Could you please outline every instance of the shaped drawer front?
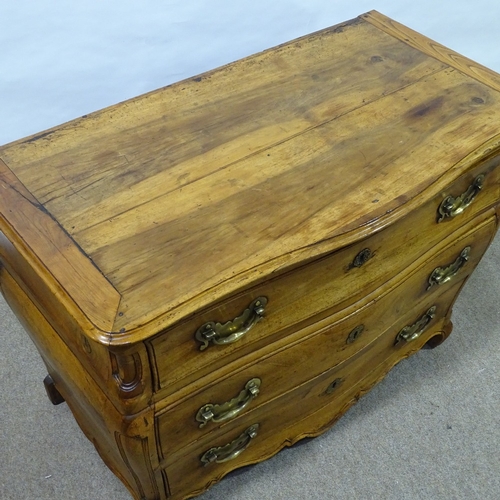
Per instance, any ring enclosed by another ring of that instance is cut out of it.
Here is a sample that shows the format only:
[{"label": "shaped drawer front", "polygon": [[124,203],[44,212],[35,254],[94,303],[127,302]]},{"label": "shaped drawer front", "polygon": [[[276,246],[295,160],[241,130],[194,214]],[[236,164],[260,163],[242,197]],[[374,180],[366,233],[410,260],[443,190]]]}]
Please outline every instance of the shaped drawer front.
[{"label": "shaped drawer front", "polygon": [[[382,378],[397,362],[418,350],[443,327],[443,320],[462,284],[458,282],[438,296],[429,297],[414,310],[399,318],[398,322],[374,340],[355,356],[309,380],[278,398],[250,411],[236,423],[222,426],[215,432],[203,436],[180,451],[170,456],[160,464],[165,470],[173,496],[178,495],[181,499],[183,489],[201,492],[209,483],[219,480],[229,471],[264,459],[304,437],[317,435],[324,431],[354,403],[363,394]],[[432,306],[436,308],[437,313],[427,324],[418,338],[411,342],[397,343],[396,338],[403,327],[414,322]]]},{"label": "shaped drawer front", "polygon": [[[445,292],[463,280],[475,267],[491,240],[496,228],[496,217],[475,221],[458,234],[454,234],[430,254],[425,256],[411,268],[397,276],[389,283],[363,301],[313,326],[291,335],[285,340],[260,351],[258,357],[244,357],[242,365],[233,364],[230,370],[215,377],[206,377],[204,386],[194,390],[195,395],[168,403],[158,402],[158,408],[163,407],[157,415],[157,420],[161,445],[164,457],[174,455],[188,443],[199,440],[207,434],[290,391],[295,387],[335,366],[345,365],[347,360],[354,359],[378,338],[380,334],[399,322],[402,315],[424,303],[437,299]],[[419,336],[419,332],[436,313],[432,311],[426,316],[416,319],[399,339],[403,344]]]},{"label": "shaped drawer front", "polygon": [[500,169],[496,167],[499,160],[494,159],[464,175],[429,202],[399,221],[363,240],[252,288],[186,321],[148,341],[148,347],[153,364],[155,389],[164,396],[203,376],[317,321],[334,314],[367,295],[383,283],[409,266],[436,244],[469,221],[475,216],[498,201],[500,194]]}]

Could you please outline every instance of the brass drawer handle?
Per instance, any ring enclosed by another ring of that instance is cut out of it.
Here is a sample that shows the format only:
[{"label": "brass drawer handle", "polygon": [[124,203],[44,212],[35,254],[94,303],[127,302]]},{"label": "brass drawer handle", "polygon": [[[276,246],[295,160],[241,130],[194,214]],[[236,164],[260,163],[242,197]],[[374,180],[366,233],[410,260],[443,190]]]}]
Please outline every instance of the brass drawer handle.
[{"label": "brass drawer handle", "polygon": [[482,188],[484,184],[485,175],[481,174],[475,178],[473,182],[466,191],[465,193],[454,198],[453,196],[448,196],[443,200],[438,209],[438,215],[437,222],[441,222],[446,218],[452,218],[462,213],[474,200]]},{"label": "brass drawer handle", "polygon": [[247,382],[244,388],[238,396],[223,404],[206,404],[198,410],[196,417],[196,421],[200,422],[199,428],[201,428],[211,421],[216,422],[221,422],[233,418],[243,411],[258,395],[260,390],[261,382],[260,378],[253,378]]},{"label": "brass drawer handle", "polygon": [[436,267],[431,274],[428,279],[428,283],[427,291],[434,285],[440,285],[447,282],[453,278],[467,262],[469,259],[471,247],[467,245],[462,251],[455,261],[447,266],[441,267]]},{"label": "brass drawer handle", "polygon": [[207,322],[198,329],[195,334],[195,338],[202,343],[199,350],[203,351],[208,347],[210,342],[217,345],[229,344],[237,341],[243,337],[255,324],[263,318],[266,306],[268,301],[266,297],[257,297],[242,314],[233,320],[224,324],[212,322]]},{"label": "brass drawer handle", "polygon": [[238,456],[248,447],[250,443],[257,435],[259,428],[259,424],[257,423],[251,426],[247,429],[236,439],[227,445],[219,447],[214,447],[206,451],[200,458],[201,462],[206,466],[212,463],[221,463],[229,461],[236,458]]},{"label": "brass drawer handle", "polygon": [[432,306],[419,320],[412,325],[404,327],[398,334],[396,338],[396,343],[403,341],[410,342],[415,340],[420,337],[427,327],[431,320],[435,317],[436,313],[436,306]]}]

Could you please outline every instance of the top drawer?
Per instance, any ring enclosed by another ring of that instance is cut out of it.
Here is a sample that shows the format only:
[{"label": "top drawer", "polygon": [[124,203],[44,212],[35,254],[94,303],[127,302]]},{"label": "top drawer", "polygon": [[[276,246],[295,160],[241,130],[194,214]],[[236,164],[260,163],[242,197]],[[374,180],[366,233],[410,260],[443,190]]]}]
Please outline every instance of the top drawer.
[{"label": "top drawer", "polygon": [[162,333],[147,342],[152,361],[155,391],[161,391],[161,397],[172,393],[196,379],[214,371],[241,357],[283,337],[296,330],[332,314],[364,296],[404,268],[450,233],[460,227],[480,212],[498,202],[500,195],[500,158],[495,158],[465,174],[427,203],[396,223],[352,245],[265,282],[221,303]]}]

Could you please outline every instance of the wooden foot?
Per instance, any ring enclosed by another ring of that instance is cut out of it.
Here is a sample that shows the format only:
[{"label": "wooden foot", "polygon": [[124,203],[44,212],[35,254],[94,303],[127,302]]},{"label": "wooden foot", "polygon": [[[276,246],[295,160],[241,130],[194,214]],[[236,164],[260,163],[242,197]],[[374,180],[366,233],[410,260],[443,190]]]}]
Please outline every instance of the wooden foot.
[{"label": "wooden foot", "polygon": [[452,322],[449,319],[445,324],[442,331],[430,338],[428,342],[424,346],[423,348],[432,349],[440,345],[447,339],[450,334],[452,330],[453,326]]},{"label": "wooden foot", "polygon": [[54,382],[51,376],[47,375],[43,381],[47,395],[49,399],[53,405],[58,405],[66,401],[59,392],[55,386]]}]

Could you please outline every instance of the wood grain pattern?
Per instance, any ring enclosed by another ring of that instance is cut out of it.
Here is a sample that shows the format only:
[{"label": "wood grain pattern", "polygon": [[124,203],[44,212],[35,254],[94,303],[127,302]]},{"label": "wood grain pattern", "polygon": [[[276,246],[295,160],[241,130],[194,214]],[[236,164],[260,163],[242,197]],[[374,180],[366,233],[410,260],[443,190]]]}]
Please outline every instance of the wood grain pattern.
[{"label": "wood grain pattern", "polygon": [[[373,12],[356,19],[0,148],[0,289],[34,341],[46,365],[50,383],[67,402],[84,432],[137,500],[183,500],[203,492],[231,470],[266,459],[284,447],[324,431],[398,362],[427,344],[434,347],[449,335],[451,306],[498,229],[500,208],[500,98],[497,75]],[[212,346],[201,352],[193,333],[208,320],[223,323],[236,317],[258,296],[268,297],[264,319],[236,343]],[[194,415],[203,404],[231,400],[252,377],[262,378],[261,395],[232,419],[199,429]],[[233,460],[203,468],[199,456],[209,448],[230,442],[256,421],[261,426],[255,443]],[[437,309],[424,333],[411,342],[396,340],[402,327],[415,324],[434,305]],[[428,290],[429,277],[436,269],[456,267],[453,278]],[[452,204],[457,216],[438,221],[438,207]],[[357,255],[369,251],[372,257],[360,267],[352,266]],[[348,343],[350,333],[363,324],[362,336]],[[463,259],[464,247],[471,251],[467,262]]]},{"label": "wood grain pattern", "polygon": [[[264,276],[345,245],[350,232],[363,225],[381,225],[384,218],[404,215],[405,204],[430,187],[461,160],[498,133],[499,97],[491,88],[452,69],[446,61],[438,61],[361,18],[146,95],[0,149],[0,156],[120,293],[122,298],[111,330],[126,335],[113,335],[108,341],[122,343],[140,340],[205,306],[239,290]],[[422,171],[417,185],[406,181],[418,162]]]},{"label": "wood grain pattern", "polygon": [[[270,349],[260,349],[257,356],[248,356],[237,361],[238,367],[230,366],[225,377],[223,370],[219,370],[215,379],[209,376],[204,378],[202,391],[186,385],[186,392],[191,397],[187,400],[178,397],[164,399],[157,404],[158,427],[165,456],[175,461],[176,452],[188,443],[212,433],[212,429],[222,427],[227,428],[229,424],[210,424],[201,430],[194,418],[198,409],[208,403],[224,402],[230,400],[253,376],[262,379],[260,394],[250,405],[251,409],[263,406],[269,401],[339,364],[349,364],[378,344],[378,337],[395,324],[400,324],[402,311],[410,309],[419,310],[426,307],[420,303],[435,299],[460,282],[474,269],[490,243],[497,227],[496,218],[490,210],[486,216],[465,227],[465,234],[455,234],[419,260],[389,281],[375,293],[367,295],[365,300],[355,303],[351,313],[349,308],[323,322],[328,325],[323,328],[317,324],[312,328],[289,335],[284,342],[269,343]],[[427,278],[438,265],[454,260],[465,246],[472,246],[470,260],[454,278],[442,286],[427,291]],[[364,329],[359,339],[349,345],[346,341],[348,335],[357,325],[363,325]],[[230,424],[233,428],[246,426],[237,418]],[[280,368],[294,366],[292,378],[288,370]]]},{"label": "wood grain pattern", "polygon": [[[337,367],[322,374],[272,402],[267,406],[250,411],[237,429],[222,431],[215,436],[208,435],[186,448],[184,457],[180,457],[171,462],[162,462],[169,477],[176,486],[172,488],[172,499],[177,500],[188,498],[201,493],[220,479],[232,469],[255,463],[274,454],[280,449],[290,445],[307,436],[316,436],[326,429],[366,392],[384,377],[389,370],[395,363],[417,351],[430,339],[441,332],[451,303],[461,284],[457,284],[435,301],[442,314],[431,323],[427,331],[413,343],[395,347],[394,340],[399,330],[416,319],[417,314],[403,316],[397,325],[385,332],[373,346],[352,362]],[[259,422],[260,428],[255,441],[237,458],[231,462],[216,464],[203,467],[199,458],[202,453],[213,446],[220,446],[236,438],[248,425]],[[345,385],[340,383],[338,390],[329,395],[324,393],[331,382],[338,378],[344,379]],[[433,303],[421,304],[423,312]]]},{"label": "wood grain pattern", "polygon": [[[155,378],[155,388],[161,398],[218,369],[225,369],[231,363],[289,335],[298,329],[303,328],[338,313],[344,316],[363,306],[358,300],[368,300],[372,292],[404,269],[407,273],[421,259],[427,249],[443,241],[452,232],[464,227],[486,208],[491,206],[499,197],[500,173],[499,158],[481,166],[459,179],[442,194],[390,227],[340,251],[262,284],[195,316],[147,342]],[[239,315],[250,302],[261,295],[269,298],[265,318],[239,342],[222,347],[214,346],[201,353],[193,333],[207,321],[218,321],[223,323]],[[488,185],[462,218],[453,219],[446,224],[436,225],[435,216],[438,207],[444,197],[451,193],[459,194],[465,191],[478,173],[486,173]],[[360,269],[347,270],[355,255],[364,248],[370,248],[374,253],[374,257]],[[361,279],[363,287],[358,286]]]},{"label": "wood grain pattern", "polygon": [[29,263],[30,267],[52,285],[52,293],[59,296],[63,302],[65,293],[71,297],[76,305],[94,324],[98,328],[105,332],[111,330],[118,306],[120,295],[90,260],[45,209],[28,193],[26,189],[5,166],[2,161],[0,168],[4,171],[0,183],[1,194],[0,199],[1,224],[0,228]]},{"label": "wood grain pattern", "polygon": [[[166,499],[164,492],[159,497],[158,487],[151,474],[152,469],[149,454],[137,453],[137,444],[142,447],[155,442],[154,434],[148,420],[152,420],[152,408],[148,408],[143,412],[128,418],[115,408],[108,396],[97,384],[80,362],[27,296],[15,280],[5,269],[0,268],[0,284],[2,293],[9,305],[20,320],[36,346],[58,390],[66,401],[83,431],[94,444],[103,460],[124,483],[133,495],[138,491],[142,491],[144,498]],[[127,457],[127,463],[123,461],[122,454]]]},{"label": "wood grain pattern", "polygon": [[[226,171],[205,178],[206,182],[194,183],[163,200],[154,200],[108,222],[104,229],[106,238],[100,227],[92,228],[91,234],[76,235],[83,247],[90,245],[92,258],[123,295],[116,327],[130,329],[161,315],[167,306],[170,310],[190,300],[194,290],[209,290],[273,260],[276,267],[289,260],[293,251],[332,238],[392,211],[432,183],[446,165],[450,168],[464,156],[474,142],[480,143],[498,130],[494,115],[490,123],[483,122],[481,131],[471,127],[474,113],[480,113],[472,100],[478,94],[499,110],[496,119],[500,119],[500,108],[493,97],[465,81],[461,76],[440,72],[397,94],[393,94],[302,135],[300,141],[285,142],[236,165],[237,172]],[[418,185],[407,184],[414,165],[404,154],[410,149],[423,165]],[[439,129],[430,131],[428,119],[419,120],[419,112],[439,115]],[[456,99],[439,99],[444,85],[456,93]],[[380,180],[388,176],[394,181],[380,193]],[[353,171],[364,172],[363,192],[359,192],[359,175],[352,175]],[[147,293],[149,297],[147,313],[139,300]],[[177,264],[181,259],[189,271],[184,273]],[[157,214],[151,228],[147,222],[152,219],[152,212]],[[391,148],[381,137],[391,137]],[[240,188],[236,191],[231,186],[234,179]],[[428,150],[437,150],[430,160]],[[366,165],[366,155],[371,155],[370,165]],[[405,119],[412,125],[405,128]]]},{"label": "wood grain pattern", "polygon": [[468,58],[463,56],[448,48],[401,24],[374,10],[360,16],[360,17],[378,28],[424,53],[440,61],[489,86],[496,91],[500,91],[500,75],[488,68]]},{"label": "wood grain pattern", "polygon": [[24,186],[14,174],[0,158],[0,181],[5,185],[10,186],[23,197],[29,201],[34,204],[39,204],[39,203],[29,190]]},{"label": "wood grain pattern", "polygon": [[[210,356],[206,358],[209,352],[191,351],[179,342],[179,349],[173,344],[168,344],[170,351],[164,346],[155,345],[156,350],[149,353],[152,364],[159,372],[163,385],[156,397],[158,411],[169,411],[195,394],[201,393],[209,387],[222,389],[222,381],[228,378],[232,379],[228,392],[235,392],[240,385],[246,381],[242,370],[259,365],[265,360],[270,362],[283,351],[288,351],[286,358],[292,367],[304,366],[305,373],[312,374],[322,366],[321,359],[326,356],[325,362],[332,365],[362,347],[369,338],[395,322],[403,308],[394,297],[400,297],[404,304],[418,304],[427,294],[427,280],[434,268],[448,261],[454,260],[464,247],[470,245],[472,249],[469,262],[459,274],[457,279],[467,276],[475,266],[491,241],[497,226],[494,212],[490,209],[415,259],[397,274],[393,275],[380,286],[357,299],[353,298],[329,316],[317,318],[315,322],[304,324],[297,320],[294,328],[287,329],[286,336],[266,337],[268,323],[263,319],[263,338],[252,339],[253,332],[249,332],[248,347],[240,345],[243,341],[219,349],[215,346]],[[345,340],[350,331],[363,322],[367,328],[366,335],[352,346],[346,345]],[[298,346],[296,362],[292,362],[292,346]],[[304,306],[296,305],[306,316],[309,303],[305,302]],[[299,377],[299,369],[295,367],[293,381]],[[269,312],[269,323],[274,322],[273,312]],[[285,387],[288,382],[282,380],[277,386]],[[390,241],[386,239],[385,244],[390,246]],[[323,339],[320,343],[317,336]],[[446,287],[438,287],[442,291]]]}]

